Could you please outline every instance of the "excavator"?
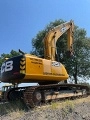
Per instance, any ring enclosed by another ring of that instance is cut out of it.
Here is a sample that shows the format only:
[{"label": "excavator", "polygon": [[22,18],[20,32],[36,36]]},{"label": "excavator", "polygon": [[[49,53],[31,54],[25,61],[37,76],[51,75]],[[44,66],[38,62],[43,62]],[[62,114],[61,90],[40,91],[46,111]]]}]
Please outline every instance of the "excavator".
[{"label": "excavator", "polygon": [[41,58],[37,56],[29,54],[25,54],[23,51],[19,50],[19,51],[21,54],[21,55],[11,58],[8,59],[2,64],[1,69],[1,81],[3,82],[15,84],[15,85],[21,83],[38,83],[38,85],[32,86],[22,87],[18,87],[12,88],[6,91],[4,96],[8,101],[12,100],[16,100],[21,99],[25,102],[25,104],[31,107],[33,107],[41,104],[42,103],[51,102],[49,101],[58,100],[64,98],[71,98],[83,96],[87,96],[89,92],[89,88],[87,86],[78,84],[74,84],[64,83],[60,84],[61,81],[66,81],[69,77],[64,65],[60,62],[57,61],[55,56],[56,52],[56,43],[61,36],[65,33],[67,34],[67,52],[69,56],[73,55],[73,39],[74,27],[74,23],[71,19],[69,22],[66,22],[55,27],[49,30],[45,36],[43,40],[44,42],[44,58]]}]

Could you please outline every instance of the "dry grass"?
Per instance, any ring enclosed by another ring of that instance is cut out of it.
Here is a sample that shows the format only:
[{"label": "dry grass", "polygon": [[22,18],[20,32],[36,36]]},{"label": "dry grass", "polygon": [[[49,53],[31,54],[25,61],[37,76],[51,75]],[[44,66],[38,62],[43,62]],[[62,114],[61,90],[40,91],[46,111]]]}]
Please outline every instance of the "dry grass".
[{"label": "dry grass", "polygon": [[23,102],[19,101],[15,101],[15,103],[13,100],[12,102],[4,104],[0,104],[0,115],[10,114],[14,112],[20,112],[18,111],[22,112],[20,111],[26,111],[27,109],[27,108]]},{"label": "dry grass", "polygon": [[[39,113],[39,111],[45,111],[51,109],[49,110],[56,111],[58,109],[62,111],[61,113],[63,117],[63,118],[70,113],[72,113],[73,109],[74,109],[76,104],[78,104],[86,102],[90,103],[90,96],[86,98],[84,98],[73,100],[67,100],[63,101],[59,102],[61,101],[56,102],[52,102],[50,105],[42,106],[40,108],[38,107],[33,109],[32,111]],[[25,115],[25,114],[28,110],[24,103],[20,101],[15,101],[17,102],[13,102],[5,104],[0,104],[0,116],[4,118],[4,120],[7,120],[5,119],[10,120],[14,120],[18,119],[19,120],[19,118]],[[8,115],[8,119],[7,118]]]}]

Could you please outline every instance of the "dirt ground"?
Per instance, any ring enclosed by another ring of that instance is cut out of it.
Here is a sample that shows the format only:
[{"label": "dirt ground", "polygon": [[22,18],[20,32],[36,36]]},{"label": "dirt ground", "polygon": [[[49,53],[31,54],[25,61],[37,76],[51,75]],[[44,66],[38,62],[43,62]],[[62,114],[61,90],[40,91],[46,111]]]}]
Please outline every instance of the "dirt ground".
[{"label": "dirt ground", "polygon": [[0,114],[0,120],[90,120],[90,96],[85,98],[73,100],[67,100],[64,102],[53,102],[49,105],[39,107],[32,109],[27,110],[29,111],[23,110],[25,109],[19,110],[20,109],[13,110],[6,114]]}]

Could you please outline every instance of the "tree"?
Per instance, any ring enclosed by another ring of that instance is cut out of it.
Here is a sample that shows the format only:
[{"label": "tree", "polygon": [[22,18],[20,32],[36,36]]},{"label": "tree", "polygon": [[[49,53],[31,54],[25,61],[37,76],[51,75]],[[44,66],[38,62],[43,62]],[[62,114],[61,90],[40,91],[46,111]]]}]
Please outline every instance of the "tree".
[{"label": "tree", "polygon": [[5,58],[10,58],[15,56],[20,55],[20,53],[14,50],[11,50],[9,54],[4,54],[6,53],[1,54],[0,59],[0,67],[5,60]]},{"label": "tree", "polygon": [[79,36],[78,39],[75,35],[74,38],[74,42],[75,40],[74,45],[74,53],[75,53],[73,58],[71,59],[67,59],[64,61],[67,69],[69,71],[70,75],[74,77],[75,83],[77,83],[78,78],[76,77],[81,77],[79,78],[83,77],[85,80],[85,78],[89,78],[90,76],[90,39],[86,38],[86,37],[84,38],[83,36],[83,39],[81,38],[85,32],[83,29],[83,33],[82,30],[77,33],[80,34],[82,32],[82,34],[80,38]]},{"label": "tree", "polygon": [[[90,38],[87,38],[86,35],[86,31],[83,29],[81,29],[77,26],[75,26],[74,37],[74,54],[72,58],[67,58],[65,54],[66,52],[66,34],[62,35],[59,39],[56,44],[57,48],[57,50],[59,61],[63,63],[64,64],[65,64],[67,70],[69,74],[69,75],[74,77],[75,83],[77,83],[77,79],[78,75],[80,77],[90,77]],[[53,22],[50,22],[50,24],[48,24],[44,30],[40,31],[39,32],[36,36],[36,37],[32,39],[32,43],[33,49],[31,53],[36,55],[39,56],[43,56],[44,54],[44,50],[43,39],[48,31],[52,28],[65,22],[67,21],[64,21],[60,19],[61,20],[57,20]]]},{"label": "tree", "polygon": [[74,42],[75,53],[75,57],[76,57],[75,62],[75,66],[74,70],[75,68],[73,75],[76,81],[77,81],[77,76],[85,78],[85,77],[89,78],[90,76],[90,38],[87,38],[86,35],[86,31],[83,29],[79,30],[78,28],[77,31],[75,32],[77,32],[75,36],[74,35],[75,44]]}]

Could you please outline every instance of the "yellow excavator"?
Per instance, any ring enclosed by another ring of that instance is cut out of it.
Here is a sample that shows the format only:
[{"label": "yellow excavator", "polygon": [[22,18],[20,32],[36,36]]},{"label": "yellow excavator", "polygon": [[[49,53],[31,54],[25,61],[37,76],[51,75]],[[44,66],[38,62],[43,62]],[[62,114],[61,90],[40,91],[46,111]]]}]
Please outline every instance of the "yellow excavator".
[{"label": "yellow excavator", "polygon": [[74,24],[72,20],[68,22],[67,22],[55,27],[49,31],[46,35],[44,39],[44,58],[40,58],[36,56],[30,54],[26,54],[20,50],[18,51],[22,54],[21,55],[8,59],[2,64],[1,69],[1,80],[2,82],[6,82],[14,84],[25,83],[37,83],[40,85],[34,86],[22,87],[18,87],[12,88],[7,91],[5,95],[5,98],[8,100],[12,100],[23,99],[25,103],[31,107],[33,107],[42,103],[54,100],[65,98],[71,98],[79,96],[83,96],[88,94],[89,90],[87,86],[75,84],[58,84],[62,81],[64,81],[68,79],[69,77],[64,65],[60,62],[56,61],[56,56],[55,58],[56,50],[56,43],[58,39],[59,38],[65,33],[67,33],[67,48],[68,54],[72,55],[73,53],[73,40]]}]

